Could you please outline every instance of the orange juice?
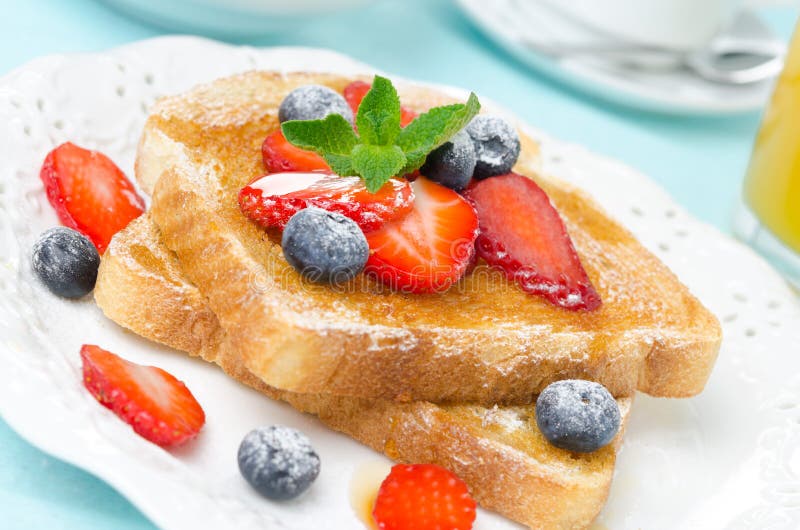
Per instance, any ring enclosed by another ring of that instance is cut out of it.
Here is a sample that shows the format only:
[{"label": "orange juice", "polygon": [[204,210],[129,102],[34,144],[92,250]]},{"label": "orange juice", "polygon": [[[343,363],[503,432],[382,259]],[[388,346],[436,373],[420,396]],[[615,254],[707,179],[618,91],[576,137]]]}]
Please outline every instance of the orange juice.
[{"label": "orange juice", "polygon": [[744,201],[763,226],[787,247],[796,253],[800,253],[800,30],[796,29],[786,60],[784,70],[777,82],[771,101],[765,113],[759,133],[756,139],[744,186]]}]

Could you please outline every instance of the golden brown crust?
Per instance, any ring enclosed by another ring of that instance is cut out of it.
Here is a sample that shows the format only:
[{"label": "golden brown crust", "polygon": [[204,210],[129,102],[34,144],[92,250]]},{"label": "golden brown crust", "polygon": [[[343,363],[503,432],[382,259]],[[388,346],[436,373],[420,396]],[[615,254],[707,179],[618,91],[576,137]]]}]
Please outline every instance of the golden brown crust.
[{"label": "golden brown crust", "polygon": [[[464,479],[481,505],[533,528],[586,528],[601,509],[607,496],[614,468],[615,452],[612,446],[589,455],[574,454],[555,448],[546,442],[536,426],[533,406],[493,408],[466,405],[440,406],[425,402],[399,403],[377,400],[283,392],[268,386],[246,369],[197,289],[182,276],[176,257],[161,245],[157,228],[146,214],[115,236],[103,258],[94,297],[107,316],[124,327],[147,338],[217,363],[229,375],[275,399],[285,400],[299,410],[316,415],[326,424],[398,461],[438,463],[452,470]],[[619,399],[624,425],[630,409],[630,399]],[[623,437],[621,432],[615,441],[617,446]]]},{"label": "golden brown crust", "polygon": [[[659,396],[688,396],[702,390],[718,350],[721,332],[717,321],[662,264],[584,194],[560,182],[537,176],[563,217],[589,275],[605,302],[601,309],[587,314],[565,311],[526,294],[497,274],[471,275],[449,292],[437,295],[405,295],[385,292],[378,283],[359,276],[360,286],[347,294],[305,283],[285,262],[278,244],[241,214],[235,200],[240,187],[263,172],[259,147],[265,135],[276,127],[276,108],[287,91],[313,81],[341,90],[350,80],[336,76],[252,72],[200,87],[185,95],[163,99],[147,123],[137,163],[143,185],[155,185],[152,214],[163,233],[166,245],[178,254],[184,274],[200,289],[252,372],[274,386],[293,391],[405,400],[422,399],[438,402],[525,403],[552,380],[573,377],[597,380],[618,396],[630,395],[637,389]],[[419,110],[448,99],[426,88],[400,87],[403,103]],[[523,135],[523,152],[517,170],[535,176],[537,150],[534,142]]]}]

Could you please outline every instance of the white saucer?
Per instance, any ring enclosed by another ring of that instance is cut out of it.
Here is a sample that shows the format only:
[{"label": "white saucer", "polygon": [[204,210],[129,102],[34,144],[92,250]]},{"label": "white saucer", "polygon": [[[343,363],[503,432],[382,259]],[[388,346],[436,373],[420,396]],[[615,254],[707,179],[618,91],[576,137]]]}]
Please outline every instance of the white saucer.
[{"label": "white saucer", "polygon": [[[480,0],[457,0],[463,10],[485,34],[521,61],[553,78],[593,95],[617,104],[655,112],[700,115],[716,115],[735,114],[756,111],[763,107],[771,93],[773,80],[744,85],[725,85],[702,79],[687,69],[656,71],[638,70],[616,65],[611,62],[585,56],[571,56],[551,57],[534,51],[524,44],[525,37],[535,36],[538,40],[560,42],[581,42],[576,25],[543,4],[533,1],[527,4],[528,12],[536,11],[536,16],[527,16],[528,31],[524,36],[516,32],[513,26],[507,23],[509,17],[514,17],[519,9],[515,0],[496,0],[490,3]],[[769,30],[754,13],[747,11],[738,16],[748,18],[747,23],[769,36]],[[583,35],[584,42],[592,35]]]}]

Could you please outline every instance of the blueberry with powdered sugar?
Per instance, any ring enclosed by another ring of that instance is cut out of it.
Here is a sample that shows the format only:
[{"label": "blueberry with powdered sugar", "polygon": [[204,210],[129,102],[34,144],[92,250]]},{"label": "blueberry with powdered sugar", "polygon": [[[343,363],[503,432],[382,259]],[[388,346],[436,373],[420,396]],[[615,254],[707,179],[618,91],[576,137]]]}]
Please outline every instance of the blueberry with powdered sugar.
[{"label": "blueberry with powdered sugar", "polygon": [[466,131],[472,139],[476,154],[476,164],[474,174],[474,178],[479,180],[498,175],[509,173],[519,157],[520,151],[520,141],[517,131],[506,121],[500,117],[489,115],[478,115],[466,126]]},{"label": "blueberry with powdered sugar", "polygon": [[420,171],[426,177],[456,191],[462,190],[469,184],[476,166],[476,156],[473,142],[467,133],[462,130],[442,145],[430,153]]},{"label": "blueberry with powdered sugar", "polygon": [[251,486],[264,496],[274,500],[287,500],[295,498],[307,490],[319,475],[320,469],[320,458],[314,450],[308,438],[297,430],[282,425],[275,425],[255,429],[248,433],[242,441],[238,451],[238,463],[241,473]]},{"label": "blueberry with powdered sugar", "polygon": [[49,290],[59,296],[67,298],[80,298],[93,290],[96,280],[100,263],[100,258],[97,250],[93,243],[81,233],[66,227],[54,227],[43,233],[34,245],[32,253],[32,269]]},{"label": "blueberry with powdered sugar", "polygon": [[322,119],[331,114],[339,114],[352,124],[354,120],[353,113],[349,105],[342,95],[327,87],[319,85],[304,85],[293,90],[285,97],[280,105],[278,116],[281,123],[292,120],[313,120]]},{"label": "blueberry with powdered sugar", "polygon": [[538,427],[546,438],[556,447],[580,453],[590,453],[609,444],[619,430],[621,417],[617,402],[604,386],[594,382],[581,380],[563,380],[548,385],[539,396],[536,403],[536,419]]},{"label": "blueberry with powdered sugar", "polygon": [[349,281],[362,271],[369,256],[369,248],[366,238],[356,222],[340,213],[331,212],[315,207],[310,207],[299,211],[290,218],[284,229],[282,237],[282,249],[286,259],[302,276],[311,281],[339,285]]}]

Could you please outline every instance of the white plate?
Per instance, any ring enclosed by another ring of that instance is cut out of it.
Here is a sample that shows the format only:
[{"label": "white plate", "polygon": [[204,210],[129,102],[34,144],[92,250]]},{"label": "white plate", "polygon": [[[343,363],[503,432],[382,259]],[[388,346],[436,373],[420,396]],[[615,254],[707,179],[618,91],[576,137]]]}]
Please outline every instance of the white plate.
[{"label": "white plate", "polygon": [[[182,91],[197,83],[251,68],[325,70],[343,73],[365,72],[370,68],[330,51],[293,48],[254,49],[228,46],[194,38],[164,38],[146,41],[101,54],[50,57],[37,60],[0,80],[0,329],[0,413],[11,426],[32,443],[105,479],[165,530],[192,529],[317,528],[350,529],[359,527],[348,501],[348,484],[355,468],[383,457],[301,415],[235,384],[211,366],[141,340],[105,319],[90,299],[72,303],[52,297],[32,278],[28,263],[30,246],[39,233],[56,222],[36,174],[43,158],[52,147],[67,139],[105,152],[130,173],[136,144],[148,107],[158,95]],[[800,522],[800,306],[781,278],[749,249],[690,217],[646,177],[620,164],[533,132],[542,142],[545,170],[583,186],[668,264],[723,321],[726,341],[706,392],[691,400],[659,400],[642,397],[636,402],[611,495],[600,522],[613,530],[644,528],[750,528],[797,529]],[[184,379],[207,410],[208,422],[202,436],[189,447],[169,453],[141,439],[84,391],[80,381],[78,349],[84,342],[100,344],[135,361],[159,365]],[[241,437],[253,426],[278,422],[295,426],[308,433],[322,456],[322,474],[308,495],[295,502],[277,505],[257,497],[239,476],[234,456]],[[476,529],[515,528],[497,516],[481,512]]]},{"label": "white plate", "polygon": [[[488,3],[483,0],[458,0],[458,4],[470,18],[486,35],[521,61],[555,79],[618,105],[657,112],[699,115],[725,115],[756,111],[761,108],[770,96],[773,82],[769,80],[745,85],[727,85],[707,81],[687,70],[654,70],[625,68],[597,58],[575,56],[551,57],[532,51],[521,42],[523,38],[532,38],[539,41],[572,42],[578,44],[599,40],[545,3],[528,0],[498,0]],[[526,35],[517,34],[507,19],[522,16],[517,13],[520,3],[526,3],[533,16],[526,16]],[[750,26],[765,27],[754,13],[742,12]]]}]

